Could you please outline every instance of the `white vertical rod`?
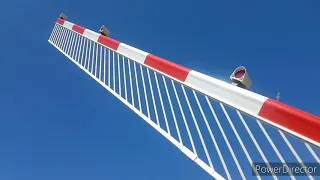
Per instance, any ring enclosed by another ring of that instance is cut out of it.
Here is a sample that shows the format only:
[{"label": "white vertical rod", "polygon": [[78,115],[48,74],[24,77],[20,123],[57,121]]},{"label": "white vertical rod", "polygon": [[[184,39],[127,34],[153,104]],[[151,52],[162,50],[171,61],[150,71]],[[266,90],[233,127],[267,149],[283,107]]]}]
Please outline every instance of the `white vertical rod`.
[{"label": "white vertical rod", "polygon": [[74,55],[75,55],[76,48],[79,43],[78,42],[79,36],[76,32],[75,34],[76,38],[75,36],[75,41],[73,47],[72,53],[71,57],[77,62],[77,61]]},{"label": "white vertical rod", "polygon": [[173,106],[172,105],[171,99],[167,86],[166,81],[164,76],[162,74],[162,78],[165,88],[165,89],[169,103],[169,104],[171,111],[173,117],[177,132],[179,140],[180,143],[183,144],[179,128],[176,118],[176,117]]},{"label": "white vertical rod", "polygon": [[117,60],[118,74],[119,88],[119,94],[121,97],[121,79],[120,66],[121,68],[120,61],[120,57],[118,53],[117,55]]},{"label": "white vertical rod", "polygon": [[108,85],[110,88],[111,74],[111,68],[110,59],[111,53],[109,48],[108,50]]},{"label": "white vertical rod", "polygon": [[89,43],[89,47],[88,56],[87,68],[84,69],[87,69],[89,72],[90,70],[90,65],[91,55],[91,51],[92,41],[88,39]]},{"label": "white vertical rod", "polygon": [[115,80],[115,64],[114,51],[112,51],[113,55],[112,59],[113,61],[113,89],[116,93]]},{"label": "white vertical rod", "polygon": [[147,68],[147,74],[149,82],[149,84],[151,92],[152,99],[155,113],[157,124],[159,126],[160,126],[160,122],[159,122],[157,109],[154,96],[152,84],[150,77],[149,68]]},{"label": "white vertical rod", "polygon": [[98,55],[99,45],[97,42],[96,47],[96,53],[95,66],[95,74],[94,74],[97,78],[97,69],[98,59],[99,53]]},{"label": "white vertical rod", "polygon": [[139,108],[140,112],[142,112],[141,103],[140,97],[139,86],[138,80],[137,76],[136,65],[135,61],[133,61],[134,68],[135,78],[137,92],[138,98]]},{"label": "white vertical rod", "polygon": [[[84,47],[83,49],[84,46],[83,41],[85,40],[84,37],[81,36],[80,48],[79,51],[78,56],[81,66],[83,66],[83,62],[82,59],[83,61],[83,57]],[[81,53],[81,58],[80,56]]]},{"label": "white vertical rod", "polygon": [[79,55],[81,51],[82,50],[78,48],[81,48],[82,43],[82,39],[83,37],[79,35],[79,39],[76,50],[75,58],[74,58],[78,63],[79,61],[80,66],[81,64]]},{"label": "white vertical rod", "polygon": [[126,75],[125,60],[123,55],[122,57],[123,70],[124,78],[124,82],[125,96],[125,100],[127,100],[127,88],[126,83],[127,85],[126,79]]},{"label": "white vertical rod", "polygon": [[69,42],[69,44],[67,48],[66,53],[67,54],[71,57],[71,52],[72,48],[71,48],[73,44],[75,36],[75,33],[71,31],[71,38]]},{"label": "white vertical rod", "polygon": [[193,140],[193,138],[190,131],[188,123],[187,123],[185,115],[182,107],[180,101],[180,99],[177,93],[175,85],[173,80],[171,78],[171,82],[174,90],[175,96],[177,100],[180,111],[185,125],[188,135],[189,139],[191,143],[192,147],[194,153],[197,154],[197,153]]},{"label": "white vertical rod", "polygon": [[142,79],[143,86],[145,98],[146,103],[147,111],[148,116],[146,116],[150,118],[150,113],[149,108],[148,97],[147,96],[145,83],[143,69],[142,70],[142,66],[140,63],[140,71]]},{"label": "white vertical rod", "polygon": [[67,29],[63,27],[65,30],[66,32],[67,30],[67,37],[63,38],[66,40],[62,43],[64,44],[63,47],[63,51],[67,53],[68,48],[72,38],[72,32]]},{"label": "white vertical rod", "polygon": [[101,80],[101,76],[102,66],[102,47],[100,44],[100,55],[99,68],[99,80]]},{"label": "white vertical rod", "polygon": [[76,38],[76,33],[73,33],[73,37],[69,48],[69,56],[72,58],[73,49]]},{"label": "white vertical rod", "polygon": [[134,108],[134,100],[133,89],[132,78],[131,69],[130,60],[128,59],[127,58],[128,62],[128,67],[129,71],[130,83],[131,95],[132,105]]},{"label": "white vertical rod", "polygon": [[66,48],[69,42],[70,37],[71,35],[71,31],[69,31],[65,28],[63,26],[64,31],[66,32],[66,36],[64,37],[61,45],[61,48],[65,53],[66,51],[67,48]]},{"label": "white vertical rod", "polygon": [[95,46],[98,45],[94,42],[93,41],[93,45],[92,54],[93,52],[92,56],[91,67],[91,71],[90,69],[91,74],[94,74],[93,71],[95,57],[96,53],[95,55]]},{"label": "white vertical rod", "polygon": [[86,68],[88,55],[88,51],[89,47],[88,49],[89,44],[89,40],[88,39],[84,39],[86,40],[86,48],[85,59],[84,66],[83,66],[85,70]]},{"label": "white vertical rod", "polygon": [[106,84],[106,49],[104,46],[104,84]]},{"label": "white vertical rod", "polygon": [[155,71],[154,70],[154,75],[156,82],[158,93],[162,109],[162,110],[164,117],[166,125],[167,130],[169,135],[171,136],[171,134],[167,118],[163,103],[163,101],[159,85],[157,75]]}]

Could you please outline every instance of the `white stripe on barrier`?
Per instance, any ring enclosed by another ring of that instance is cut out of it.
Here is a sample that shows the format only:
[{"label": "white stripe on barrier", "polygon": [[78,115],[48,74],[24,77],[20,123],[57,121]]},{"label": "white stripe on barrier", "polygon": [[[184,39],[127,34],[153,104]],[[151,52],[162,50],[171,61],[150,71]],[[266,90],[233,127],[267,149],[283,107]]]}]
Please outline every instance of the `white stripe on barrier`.
[{"label": "white stripe on barrier", "polygon": [[251,115],[257,116],[263,104],[268,98],[246,90],[236,87],[235,86],[222,81],[192,70],[187,77],[185,84],[191,87],[220,101],[247,113]]},{"label": "white stripe on barrier", "polygon": [[88,38],[93,41],[97,42],[99,38],[100,34],[97,33],[88,29],[85,29],[84,34],[83,32],[83,36]]},{"label": "white stripe on barrier", "polygon": [[144,64],[144,62],[146,58],[149,53],[143,51],[128,45],[124,44],[125,43],[120,43],[119,48],[118,46],[117,52],[141,64]]},{"label": "white stripe on barrier", "polygon": [[67,21],[65,21],[63,26],[67,28],[68,29],[72,30],[72,29],[74,25],[75,24]]}]

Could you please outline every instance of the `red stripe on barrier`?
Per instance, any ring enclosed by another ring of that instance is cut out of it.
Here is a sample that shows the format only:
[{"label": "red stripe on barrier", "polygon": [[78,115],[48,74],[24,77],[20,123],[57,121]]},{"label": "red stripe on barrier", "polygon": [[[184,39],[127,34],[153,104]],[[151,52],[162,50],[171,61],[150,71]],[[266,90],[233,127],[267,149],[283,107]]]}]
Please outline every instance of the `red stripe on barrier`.
[{"label": "red stripe on barrier", "polygon": [[63,25],[65,21],[66,20],[64,20],[60,18],[58,18],[56,22],[57,23],[61,25]]},{"label": "red stripe on barrier", "polygon": [[171,62],[169,61],[153,55],[149,54],[146,58],[145,62],[143,63],[162,72],[183,82],[185,81],[188,75],[191,70],[187,68]]},{"label": "red stripe on barrier", "polygon": [[78,25],[74,25],[72,28],[72,30],[76,31],[77,32],[82,35],[83,35],[83,34],[85,30],[86,29]]},{"label": "red stripe on barrier", "polygon": [[277,124],[287,128],[295,132],[311,139],[319,143],[320,143],[320,118],[311,114],[302,111],[292,107],[276,101],[269,99],[263,104],[263,105],[258,115],[273,122]]},{"label": "red stripe on barrier", "polygon": [[120,44],[121,43],[117,41],[106,36],[100,35],[98,41],[100,43],[114,50],[117,50]]}]

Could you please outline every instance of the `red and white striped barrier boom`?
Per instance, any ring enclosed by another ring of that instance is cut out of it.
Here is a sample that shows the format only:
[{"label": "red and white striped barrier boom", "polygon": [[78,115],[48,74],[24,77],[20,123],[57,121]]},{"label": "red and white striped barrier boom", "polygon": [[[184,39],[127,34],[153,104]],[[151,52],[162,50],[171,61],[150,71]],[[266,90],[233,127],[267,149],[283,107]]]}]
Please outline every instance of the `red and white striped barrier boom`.
[{"label": "red and white striped barrier boom", "polygon": [[[280,146],[285,146],[287,150],[297,162],[304,166],[301,156],[311,155],[316,162],[320,163],[317,153],[318,148],[312,148],[309,144],[320,148],[320,118],[316,116],[260,95],[190,69],[161,58],[80,26],[59,18],[50,37],[49,42],[100,84],[125,104],[182,151],[186,155],[216,179],[231,179],[234,172],[231,167],[235,166],[237,179],[248,177],[248,168],[244,168],[237,151],[241,150],[247,163],[252,164],[255,159],[245,143],[250,141],[250,145],[257,153],[262,162],[268,163],[268,157],[259,144],[266,142],[274,153],[271,159],[276,159],[285,164],[287,159],[282,155]],[[214,102],[219,105],[220,112],[226,120],[219,120],[217,110],[213,106]],[[225,150],[231,154],[233,165],[227,162],[224,154]],[[213,165],[218,163],[223,172],[217,172]],[[228,108],[233,111],[238,120],[234,120]],[[213,163],[212,156],[217,156],[219,162]],[[257,140],[259,132],[266,140]],[[278,139],[272,135],[280,137],[285,143],[279,142],[276,146]],[[203,152],[204,158],[198,153],[199,145]],[[291,142],[303,145],[294,148]],[[299,138],[287,137],[284,132]],[[244,121],[243,114],[250,119],[250,121]],[[187,90],[191,91],[192,101],[188,95]],[[256,171],[255,174],[258,179],[262,177]],[[184,138],[188,138],[189,146],[185,143]],[[289,174],[291,179],[295,179],[294,174]],[[162,78],[162,84],[158,82],[158,77]],[[164,121],[165,127],[161,125],[160,120]],[[170,128],[170,118],[172,125],[176,129]],[[171,82],[171,86],[167,86],[167,81]],[[186,135],[182,133],[182,124]],[[313,179],[312,175],[308,174],[309,179]],[[226,126],[232,129],[225,131]],[[139,73],[136,66],[140,67]],[[198,139],[198,145],[196,141],[196,135]],[[275,175],[272,179],[278,179]],[[177,91],[176,85],[180,87]],[[199,119],[203,120],[201,125]],[[190,123],[194,126],[192,130]],[[240,126],[244,131],[239,130]],[[151,71],[154,76],[150,76]],[[257,124],[251,126],[253,122]],[[215,120],[216,124],[212,125]]]}]

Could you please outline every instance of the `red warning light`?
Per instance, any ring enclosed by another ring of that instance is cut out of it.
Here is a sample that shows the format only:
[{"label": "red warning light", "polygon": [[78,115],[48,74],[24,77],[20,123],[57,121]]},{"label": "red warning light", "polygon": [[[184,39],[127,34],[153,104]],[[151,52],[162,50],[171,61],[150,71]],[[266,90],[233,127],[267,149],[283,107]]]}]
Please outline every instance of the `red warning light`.
[{"label": "red warning light", "polygon": [[245,70],[240,70],[235,73],[235,77],[239,79],[243,77],[245,74]]}]

